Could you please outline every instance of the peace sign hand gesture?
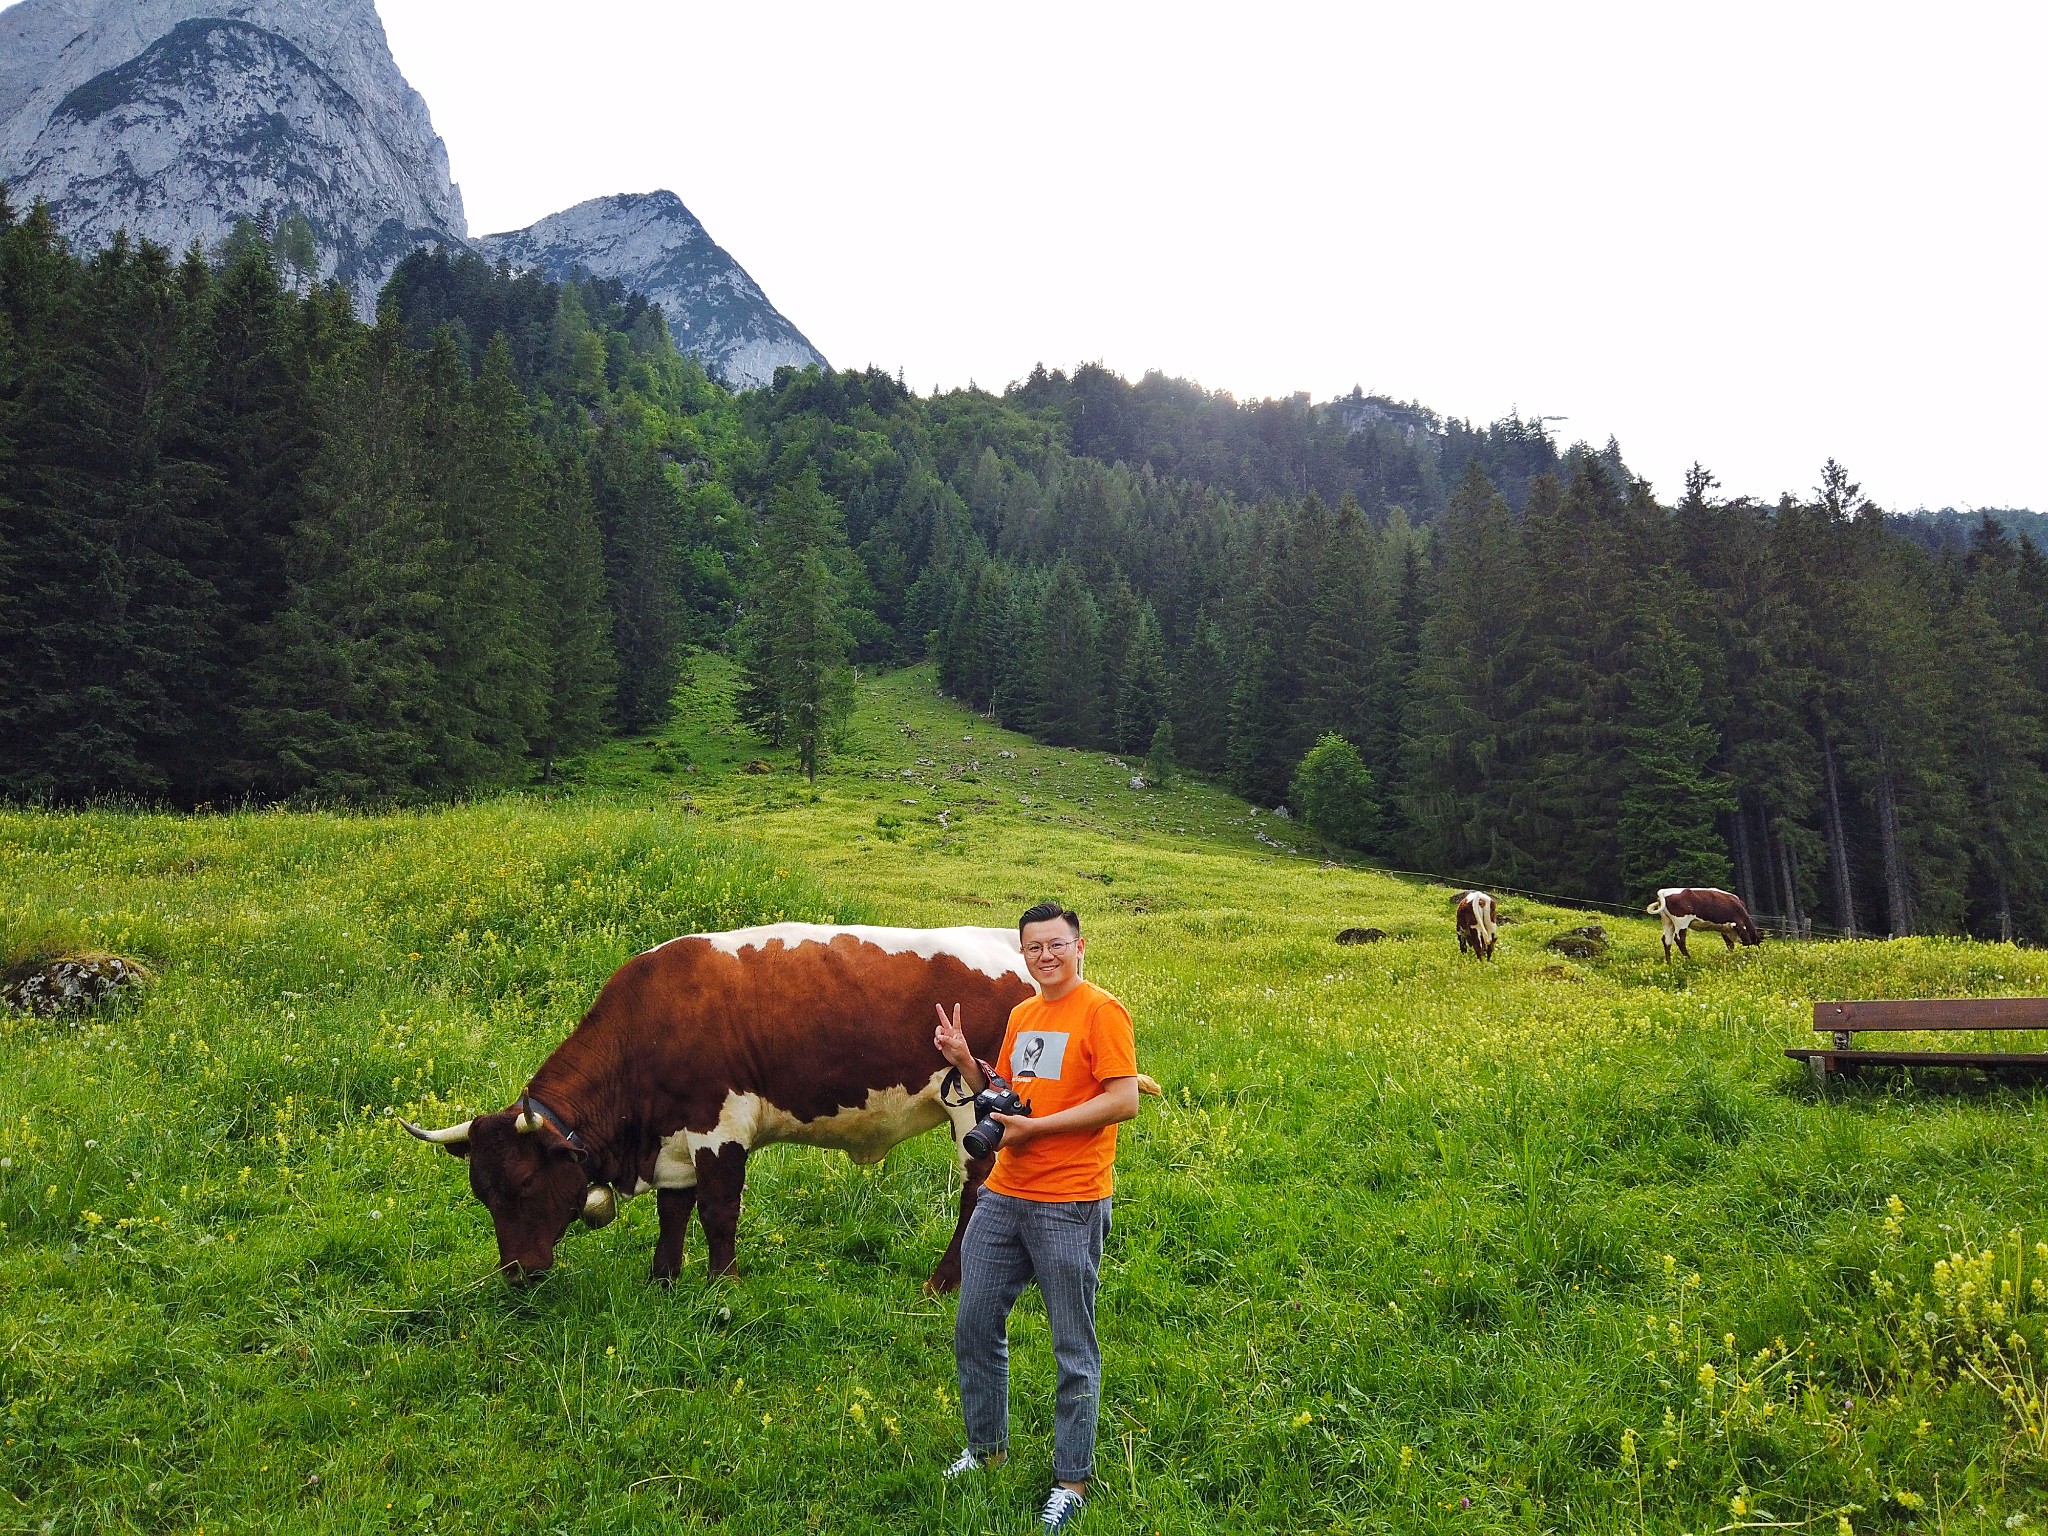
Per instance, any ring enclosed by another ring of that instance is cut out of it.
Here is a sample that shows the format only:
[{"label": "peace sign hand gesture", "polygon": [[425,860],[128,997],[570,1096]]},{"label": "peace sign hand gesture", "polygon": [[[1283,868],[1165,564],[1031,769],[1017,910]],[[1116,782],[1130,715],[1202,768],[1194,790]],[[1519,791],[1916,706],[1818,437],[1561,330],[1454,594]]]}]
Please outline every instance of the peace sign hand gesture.
[{"label": "peace sign hand gesture", "polygon": [[935,1004],[939,1020],[934,1036],[934,1046],[949,1064],[959,1071],[969,1088],[978,1091],[983,1084],[982,1074],[965,1036],[961,1021],[961,1006],[956,1003],[949,1014],[944,1004]]}]

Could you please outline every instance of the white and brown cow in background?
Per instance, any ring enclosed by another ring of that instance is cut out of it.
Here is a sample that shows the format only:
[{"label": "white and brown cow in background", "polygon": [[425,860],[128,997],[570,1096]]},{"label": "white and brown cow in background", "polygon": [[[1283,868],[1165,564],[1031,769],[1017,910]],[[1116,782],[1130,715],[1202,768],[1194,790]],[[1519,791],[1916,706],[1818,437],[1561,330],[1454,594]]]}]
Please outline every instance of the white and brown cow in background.
[{"label": "white and brown cow in background", "polygon": [[[965,1093],[941,1093],[954,1076],[932,1042],[934,1004],[959,1004],[970,1047],[983,1059],[996,1054],[1011,1007],[1034,993],[1014,930],[986,928],[913,929],[786,923],[677,938],[630,960],[612,976],[572,1033],[536,1071],[514,1105],[443,1130],[406,1129],[468,1161],[471,1189],[493,1216],[502,1270],[514,1280],[549,1269],[557,1243],[578,1217],[595,1226],[609,1219],[617,1197],[654,1192],[660,1220],[652,1274],[663,1282],[677,1277],[692,1210],[704,1227],[711,1274],[732,1273],[747,1156],[765,1143],[794,1142],[844,1150],[857,1162],[872,1163],[905,1138],[949,1122],[956,1148],[974,1120]],[[954,1238],[928,1283],[940,1290],[957,1287],[960,1237],[992,1160],[970,1160],[961,1152],[965,1176]]]},{"label": "white and brown cow in background", "polygon": [[1668,963],[1674,943],[1681,955],[1689,958],[1686,942],[1687,929],[1705,929],[1718,932],[1731,952],[1739,941],[1746,946],[1757,946],[1763,939],[1742,898],[1717,888],[1663,888],[1646,911],[1661,918],[1665,958]]},{"label": "white and brown cow in background", "polygon": [[1461,955],[1468,951],[1481,959],[1491,959],[1497,941],[1498,927],[1494,900],[1489,893],[1474,890],[1462,893],[1458,899],[1456,910],[1456,927]]}]

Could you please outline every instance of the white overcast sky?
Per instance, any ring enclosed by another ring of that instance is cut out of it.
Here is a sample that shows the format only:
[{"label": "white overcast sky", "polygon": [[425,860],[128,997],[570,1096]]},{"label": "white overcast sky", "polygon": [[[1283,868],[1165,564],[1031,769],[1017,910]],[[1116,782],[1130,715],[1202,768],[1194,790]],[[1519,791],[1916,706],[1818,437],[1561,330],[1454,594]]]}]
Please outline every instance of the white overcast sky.
[{"label": "white overcast sky", "polygon": [[1564,440],[1616,438],[1667,499],[1698,459],[1735,495],[1808,490],[1832,454],[1885,506],[2048,506],[2047,301],[2048,5],[2040,4],[1351,4],[752,4],[695,0],[377,0],[400,68],[431,105],[476,234],[517,228],[588,197],[671,188],[836,366],[900,367],[918,391],[1097,360],[1131,377],[1155,367],[1239,396],[1381,392],[1475,420],[1549,414]]}]

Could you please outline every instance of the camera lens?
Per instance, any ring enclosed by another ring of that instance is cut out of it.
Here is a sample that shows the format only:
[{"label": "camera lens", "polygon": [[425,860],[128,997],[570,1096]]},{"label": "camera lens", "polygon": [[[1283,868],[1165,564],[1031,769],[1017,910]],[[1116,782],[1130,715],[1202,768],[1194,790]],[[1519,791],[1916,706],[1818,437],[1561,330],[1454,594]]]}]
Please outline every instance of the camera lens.
[{"label": "camera lens", "polygon": [[990,1118],[980,1121],[962,1137],[963,1148],[971,1158],[979,1159],[991,1155],[1001,1144],[1005,1127]]}]

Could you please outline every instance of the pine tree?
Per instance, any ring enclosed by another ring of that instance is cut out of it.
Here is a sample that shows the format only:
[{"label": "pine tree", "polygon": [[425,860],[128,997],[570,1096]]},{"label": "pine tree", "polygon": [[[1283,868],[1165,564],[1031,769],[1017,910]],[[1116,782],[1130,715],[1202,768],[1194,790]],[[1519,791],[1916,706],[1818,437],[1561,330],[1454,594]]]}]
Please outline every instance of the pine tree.
[{"label": "pine tree", "polygon": [[1733,872],[1717,821],[1737,804],[1730,786],[1708,768],[1720,748],[1718,733],[1701,718],[1702,675],[1681,632],[1666,620],[1645,633],[1630,673],[1630,699],[1624,738],[1623,788],[1618,821],[1621,883],[1630,892],[1645,893],[1669,886],[1727,886]]},{"label": "pine tree", "polygon": [[[1406,855],[1421,868],[1460,873],[1534,873],[1506,801],[1523,767],[1515,731],[1525,644],[1526,572],[1508,505],[1474,462],[1451,500],[1439,529],[1429,610],[1420,628],[1410,708],[1404,721],[1402,816],[1407,829]],[[1554,482],[1545,480],[1546,493],[1554,494]]]},{"label": "pine tree", "polygon": [[618,668],[611,646],[611,617],[606,609],[603,547],[582,459],[566,449],[553,455],[537,550],[548,663],[548,694],[544,723],[532,743],[548,777],[554,760],[600,739],[616,687]]},{"label": "pine tree", "polygon": [[392,323],[386,323],[344,350],[318,379],[322,445],[305,479],[306,510],[287,543],[287,599],[261,634],[244,721],[246,737],[266,749],[258,782],[273,790],[329,798],[407,798],[445,786],[446,768],[434,759],[442,596],[438,574],[450,557],[446,536],[423,490],[424,393]]},{"label": "pine tree", "polygon": [[1039,623],[1027,663],[1044,679],[1037,702],[1037,734],[1054,745],[1077,746],[1097,744],[1102,738],[1103,670],[1100,649],[1100,615],[1078,565],[1064,561],[1055,567],[1039,605]]},{"label": "pine tree", "polygon": [[844,547],[838,505],[821,489],[815,472],[807,468],[795,480],[777,488],[762,530],[758,576],[739,638],[744,679],[735,706],[740,717],[778,746],[794,745],[803,771],[814,786],[833,732],[853,707],[853,680],[846,661],[851,640],[841,616],[840,584],[830,558],[835,546]]},{"label": "pine tree", "polygon": [[1285,669],[1272,644],[1262,636],[1255,636],[1248,646],[1230,696],[1227,756],[1228,783],[1235,793],[1258,804],[1278,805],[1287,793],[1292,765],[1283,754],[1290,731],[1286,710],[1287,678]]},{"label": "pine tree", "polygon": [[1202,772],[1220,775],[1226,768],[1229,741],[1230,703],[1235,690],[1235,678],[1221,626],[1205,613],[1197,616],[1190,640],[1171,683],[1173,734],[1177,759]]},{"label": "pine tree", "polygon": [[216,276],[209,273],[195,248],[180,271],[199,326],[196,342],[202,362],[189,452],[203,467],[201,501],[212,538],[205,551],[203,573],[220,601],[221,624],[209,637],[208,655],[186,675],[179,707],[189,729],[187,753],[170,771],[186,799],[245,793],[264,779],[265,746],[244,737],[240,729],[249,696],[249,669],[260,652],[261,638],[287,599],[286,553],[304,501],[304,481],[319,445],[311,373],[336,339],[331,305],[313,299],[299,305],[285,295],[265,252],[254,248]]},{"label": "pine tree", "polygon": [[1173,724],[1170,718],[1162,717],[1156,725],[1147,752],[1145,766],[1145,778],[1154,786],[1168,786],[1177,776],[1177,761],[1175,752]]},{"label": "pine tree", "polygon": [[1955,757],[1966,784],[1970,812],[1961,832],[1977,878],[1988,889],[1992,931],[2004,942],[2018,937],[2018,916],[2044,883],[2039,871],[2048,866],[2048,779],[2043,760],[2048,751],[2048,732],[2043,731],[2044,700],[2025,676],[2016,639],[2001,627],[1986,596],[1987,578],[1964,582],[1945,618],[1942,649],[1947,668]]},{"label": "pine tree", "polygon": [[1140,605],[1129,642],[1125,647],[1116,690],[1117,708],[1113,744],[1119,752],[1134,753],[1148,749],[1165,717],[1166,670],[1164,650],[1158,622],[1149,604]]},{"label": "pine tree", "polygon": [[658,459],[631,440],[619,426],[608,424],[600,430],[584,458],[604,547],[607,601],[612,620],[612,647],[619,671],[613,706],[615,723],[625,731],[638,731],[666,718],[680,674],[684,619],[678,594],[681,582],[677,503]]},{"label": "pine tree", "polygon": [[1389,614],[1375,578],[1376,537],[1349,496],[1340,506],[1323,545],[1321,570],[1316,575],[1314,608],[1304,640],[1302,692],[1309,719],[1320,732],[1335,732],[1352,741],[1368,741],[1376,730],[1375,685]]},{"label": "pine tree", "polygon": [[457,338],[444,327],[419,365],[425,403],[422,465],[428,497],[450,558],[439,583],[437,692],[434,756],[451,788],[507,781],[516,773],[547,720],[548,636],[537,563],[545,464],[527,431],[525,402],[512,375],[509,351],[501,337],[487,351],[484,369],[472,384]]}]

